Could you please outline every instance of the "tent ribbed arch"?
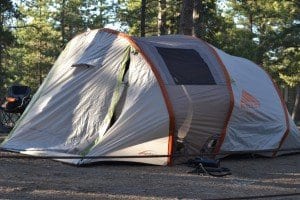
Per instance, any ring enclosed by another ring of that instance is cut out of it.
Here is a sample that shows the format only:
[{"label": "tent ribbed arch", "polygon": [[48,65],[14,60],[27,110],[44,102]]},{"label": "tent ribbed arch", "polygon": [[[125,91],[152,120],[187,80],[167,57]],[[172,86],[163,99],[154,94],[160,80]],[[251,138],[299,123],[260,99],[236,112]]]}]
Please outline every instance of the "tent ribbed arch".
[{"label": "tent ribbed arch", "polygon": [[225,65],[220,57],[214,48],[206,42],[199,38],[193,37],[191,35],[191,38],[199,41],[199,40],[207,46],[209,50],[216,59],[219,64],[220,65],[222,70],[225,77],[227,89],[229,94],[229,107],[220,136],[217,142],[216,147],[214,151],[215,154],[218,154],[220,151],[222,145],[226,136],[227,128],[233,111],[234,105],[234,97],[233,90],[231,85],[231,81],[229,73],[225,66]]}]

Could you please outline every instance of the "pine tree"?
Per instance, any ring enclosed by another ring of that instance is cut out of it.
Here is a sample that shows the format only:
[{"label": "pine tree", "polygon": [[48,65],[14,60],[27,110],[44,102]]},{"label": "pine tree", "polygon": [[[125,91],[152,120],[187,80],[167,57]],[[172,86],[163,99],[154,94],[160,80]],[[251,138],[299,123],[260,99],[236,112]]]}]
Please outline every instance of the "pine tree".
[{"label": "pine tree", "polygon": [[8,50],[9,56],[8,63],[10,67],[8,72],[15,75],[8,77],[10,83],[17,82],[28,85],[35,90],[42,82],[44,78],[53,64],[60,50],[59,32],[53,28],[53,14],[50,10],[50,4],[40,0],[34,1],[27,1],[23,4],[19,5],[21,14],[25,16],[25,20],[19,20],[15,23],[18,28],[13,32],[18,41],[18,45]]},{"label": "pine tree", "polygon": [[[119,19],[124,31],[129,32],[129,34],[139,36],[143,35],[147,36],[152,35],[157,35],[158,33],[157,26],[158,28],[158,22],[157,18],[158,14],[158,0],[149,1],[145,0],[141,1],[131,0],[118,0],[117,15]],[[141,16],[142,10],[144,10],[145,18],[141,20]],[[145,30],[145,33],[143,33],[143,30]],[[145,24],[142,23],[145,22]]]},{"label": "pine tree", "polygon": [[5,87],[6,79],[7,75],[8,75],[6,70],[7,66],[4,65],[7,64],[6,56],[7,58],[7,50],[9,46],[13,45],[15,41],[15,37],[13,36],[12,31],[10,28],[10,21],[19,17],[19,14],[16,8],[13,4],[11,0],[1,0],[0,3],[0,98],[4,96]]},{"label": "pine tree", "polygon": [[[268,1],[260,0],[253,0],[249,1],[243,0],[230,0],[228,6],[232,8],[231,12],[229,12],[229,16],[234,19],[235,28],[230,30],[231,34],[239,39],[234,41],[233,37],[228,37],[231,44],[235,44],[235,48],[231,49],[233,54],[245,57],[251,59],[265,68],[280,85],[284,85],[295,88],[295,92],[299,95],[295,95],[294,105],[289,107],[296,119],[296,113],[297,111],[300,120],[299,98],[300,76],[300,34],[299,36],[300,28],[299,20],[300,22],[300,3],[296,0],[272,0]],[[230,44],[226,44],[227,48]]]}]

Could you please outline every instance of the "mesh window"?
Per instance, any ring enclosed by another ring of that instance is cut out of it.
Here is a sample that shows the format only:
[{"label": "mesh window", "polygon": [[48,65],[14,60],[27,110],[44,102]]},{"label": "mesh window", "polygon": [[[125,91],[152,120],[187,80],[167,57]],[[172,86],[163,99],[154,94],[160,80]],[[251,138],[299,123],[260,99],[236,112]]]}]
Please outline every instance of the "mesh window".
[{"label": "mesh window", "polygon": [[156,47],[159,53],[163,59],[168,69],[174,80],[177,85],[209,85],[216,84],[214,79],[207,65],[198,52],[192,49],[188,49],[166,48]]}]

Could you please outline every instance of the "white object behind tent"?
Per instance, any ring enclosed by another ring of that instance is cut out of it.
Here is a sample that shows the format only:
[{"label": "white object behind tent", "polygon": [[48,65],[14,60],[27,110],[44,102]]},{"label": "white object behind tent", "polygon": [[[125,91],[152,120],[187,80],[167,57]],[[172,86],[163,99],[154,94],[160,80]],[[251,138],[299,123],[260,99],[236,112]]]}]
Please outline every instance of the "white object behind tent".
[{"label": "white object behind tent", "polygon": [[[211,137],[218,137],[215,153],[266,150],[274,150],[273,155],[281,148],[300,148],[300,135],[294,123],[289,117],[286,108],[267,73],[255,64],[245,59],[231,56],[198,39],[185,36],[167,36],[144,38],[134,38],[109,29],[89,31],[73,38],[61,54],[14,129],[1,146],[5,149],[33,155],[60,156],[82,156],[82,159],[60,159],[61,161],[76,164],[82,164],[106,160],[130,161],[161,165],[170,164],[175,153],[180,155],[199,154],[202,148]],[[93,159],[93,156],[111,157]]]}]

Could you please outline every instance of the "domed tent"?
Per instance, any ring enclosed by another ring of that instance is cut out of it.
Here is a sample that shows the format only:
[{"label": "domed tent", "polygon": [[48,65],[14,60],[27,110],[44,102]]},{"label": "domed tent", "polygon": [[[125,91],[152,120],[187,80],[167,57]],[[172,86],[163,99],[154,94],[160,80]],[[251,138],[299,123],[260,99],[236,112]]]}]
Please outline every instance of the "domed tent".
[{"label": "domed tent", "polygon": [[176,161],[177,155],[185,156],[199,154],[211,139],[215,139],[214,154],[225,152],[229,153],[266,150],[272,150],[271,156],[275,156],[281,148],[295,149],[300,147],[300,133],[291,119],[276,87],[267,73],[254,63],[243,58],[231,56],[203,41],[189,36],[176,35],[142,38],[136,38],[108,29],[88,31],[72,39],[61,54],[15,127],[1,146],[4,149],[32,155],[55,156],[82,156],[82,158],[66,159],[61,158],[60,161],[75,164],[83,164],[106,160],[129,161],[163,165]]}]

